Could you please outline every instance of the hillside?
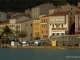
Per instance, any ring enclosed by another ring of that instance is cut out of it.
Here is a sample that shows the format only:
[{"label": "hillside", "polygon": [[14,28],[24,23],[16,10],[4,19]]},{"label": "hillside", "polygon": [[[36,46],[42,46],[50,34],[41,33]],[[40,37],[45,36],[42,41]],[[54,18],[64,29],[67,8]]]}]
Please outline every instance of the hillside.
[{"label": "hillside", "polygon": [[77,4],[80,0],[0,0],[0,10],[3,11],[7,11],[5,12],[12,11],[24,11],[24,10],[38,5],[44,3],[52,3],[56,6],[62,5],[67,3],[67,2],[71,4],[72,5],[77,5]]}]

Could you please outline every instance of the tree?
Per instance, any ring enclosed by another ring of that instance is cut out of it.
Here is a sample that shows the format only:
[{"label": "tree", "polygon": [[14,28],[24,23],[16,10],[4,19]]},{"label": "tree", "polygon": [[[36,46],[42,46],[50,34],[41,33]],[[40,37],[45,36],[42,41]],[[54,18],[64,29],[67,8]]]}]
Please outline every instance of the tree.
[{"label": "tree", "polygon": [[13,33],[11,29],[6,25],[7,26],[3,27],[1,34],[2,35],[5,37],[5,40],[8,40],[8,37],[12,35]]},{"label": "tree", "polygon": [[22,31],[18,33],[18,35],[21,39],[27,36],[27,32],[23,31]]}]

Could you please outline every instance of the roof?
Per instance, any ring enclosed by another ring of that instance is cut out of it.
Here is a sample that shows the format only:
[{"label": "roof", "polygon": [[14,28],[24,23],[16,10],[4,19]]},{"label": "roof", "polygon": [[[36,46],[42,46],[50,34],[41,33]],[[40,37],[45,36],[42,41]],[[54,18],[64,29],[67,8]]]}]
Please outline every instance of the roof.
[{"label": "roof", "polygon": [[76,14],[80,14],[80,11],[76,11],[75,15]]},{"label": "roof", "polygon": [[58,12],[53,13],[55,14],[48,15],[51,16],[63,16],[68,15],[68,12],[64,11],[60,11]]},{"label": "roof", "polygon": [[29,21],[32,21],[30,20],[24,20],[16,23],[21,23]]},{"label": "roof", "polygon": [[33,7],[34,8],[42,7],[43,6],[47,4],[50,4],[48,3],[44,3],[46,4],[41,4],[37,6]]},{"label": "roof", "polygon": [[14,16],[10,19],[17,19],[23,16],[21,15],[16,15],[18,16]]},{"label": "roof", "polygon": [[9,21],[3,21],[5,22],[1,22],[0,25],[3,24],[9,24]]}]

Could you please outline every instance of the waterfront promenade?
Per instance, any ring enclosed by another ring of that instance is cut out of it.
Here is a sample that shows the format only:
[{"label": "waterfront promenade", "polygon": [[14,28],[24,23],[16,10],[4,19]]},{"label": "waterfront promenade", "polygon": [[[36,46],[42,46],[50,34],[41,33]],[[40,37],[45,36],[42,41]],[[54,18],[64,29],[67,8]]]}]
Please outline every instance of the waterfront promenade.
[{"label": "waterfront promenade", "polygon": [[9,48],[80,48],[80,46],[6,46]]}]

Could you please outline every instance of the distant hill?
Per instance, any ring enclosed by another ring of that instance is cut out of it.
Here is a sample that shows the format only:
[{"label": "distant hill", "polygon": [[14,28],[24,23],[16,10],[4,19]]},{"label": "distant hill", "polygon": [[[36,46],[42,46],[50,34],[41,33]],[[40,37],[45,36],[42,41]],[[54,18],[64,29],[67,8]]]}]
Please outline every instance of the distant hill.
[{"label": "distant hill", "polygon": [[26,9],[31,8],[40,4],[45,3],[52,3],[56,6],[62,5],[67,3],[67,2],[71,4],[72,5],[78,5],[76,4],[80,1],[78,0],[0,0],[0,11],[7,11],[5,12],[12,11],[19,11],[17,12],[24,11]]}]

